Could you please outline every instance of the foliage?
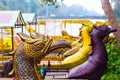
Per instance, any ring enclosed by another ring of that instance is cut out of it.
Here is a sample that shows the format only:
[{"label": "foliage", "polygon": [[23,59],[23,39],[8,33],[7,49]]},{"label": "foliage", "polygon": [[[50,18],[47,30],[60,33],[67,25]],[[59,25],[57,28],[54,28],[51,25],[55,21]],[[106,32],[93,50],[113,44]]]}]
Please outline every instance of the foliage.
[{"label": "foliage", "polygon": [[120,18],[116,20],[119,22],[120,25]]},{"label": "foliage", "polygon": [[114,40],[115,41],[112,40],[110,41],[106,44],[106,48],[108,53],[108,60],[109,58],[107,69],[105,73],[101,79],[102,80],[120,80],[120,49],[119,48],[115,46],[116,41]]},{"label": "foliage", "polygon": [[[35,8],[39,6],[38,2],[39,4],[39,1],[35,0],[28,0],[30,1],[26,0],[0,0],[0,10],[19,10],[23,12],[31,12],[36,11],[34,10],[38,8]],[[34,7],[33,8],[33,6],[34,6]]]},{"label": "foliage", "polygon": [[[41,7],[42,7],[46,5],[51,6],[51,5],[56,7],[57,9],[59,7],[58,0],[40,0],[40,3]],[[62,2],[64,0],[59,0],[59,2]]]}]

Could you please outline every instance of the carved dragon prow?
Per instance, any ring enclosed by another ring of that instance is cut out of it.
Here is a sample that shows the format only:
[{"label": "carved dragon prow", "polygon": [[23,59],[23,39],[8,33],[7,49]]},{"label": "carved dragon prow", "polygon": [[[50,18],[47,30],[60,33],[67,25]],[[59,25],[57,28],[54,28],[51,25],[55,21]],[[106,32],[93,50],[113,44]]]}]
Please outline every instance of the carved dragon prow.
[{"label": "carved dragon prow", "polygon": [[93,26],[96,28],[91,32],[90,36],[91,34],[91,40],[92,46],[91,44],[92,48],[92,49],[90,53],[89,53],[90,55],[87,61],[82,64],[75,67],[70,70],[69,71],[68,78],[73,79],[80,79],[95,80],[100,80],[100,79],[104,73],[107,67],[108,56],[105,45],[104,44],[103,40],[109,33],[117,31],[115,30],[117,29],[112,29],[106,26]]},{"label": "carved dragon prow", "polygon": [[[78,52],[75,48],[73,51],[73,47],[71,51],[75,54],[73,54],[71,55],[65,58],[64,57],[64,61],[63,59],[61,64],[56,64],[58,65],[55,64],[51,65],[50,69],[53,70],[57,70],[55,69],[60,70],[68,70],[72,69],[72,68],[77,66],[78,65],[82,64],[84,62],[88,59],[89,55],[88,53],[91,51],[92,47],[90,46],[89,45],[91,41],[91,38],[89,34],[90,34],[90,33],[93,29],[93,25],[89,26],[90,25],[86,26],[85,26],[80,29],[82,29],[81,32],[82,43],[81,41],[82,45],[82,46],[81,48],[79,44],[78,48],[79,46]],[[64,52],[64,56],[65,56],[69,55],[70,49],[69,52],[65,53]]]},{"label": "carved dragon prow", "polygon": [[[30,59],[30,61],[33,60],[31,61],[35,61],[29,64],[32,65],[33,65],[33,64],[34,62],[34,67],[33,69],[32,67],[32,71],[36,71],[31,74],[34,74],[30,77],[32,78],[40,80],[42,80],[42,78],[40,76],[37,64],[39,64],[43,57],[44,58],[48,53],[49,55],[49,52],[62,48],[71,48],[71,46],[68,42],[60,40],[54,41],[50,38],[48,37],[49,36],[35,39],[28,38],[24,36],[22,35],[24,34],[18,33],[17,33],[21,39],[22,41],[18,46],[12,53],[14,53],[14,69],[8,74],[11,75],[15,70],[16,78],[17,79],[18,79],[22,78],[27,79],[25,78],[24,77],[24,71],[23,73],[20,72],[21,74],[19,74],[18,75],[19,71],[18,68],[23,68],[18,66],[21,65],[18,63],[20,62],[16,61],[20,59],[18,57],[21,57],[17,55],[23,55],[23,57],[22,58],[24,57]],[[26,61],[28,59],[25,59],[25,63]],[[28,64],[30,62],[26,63]],[[26,72],[25,75],[27,75]],[[26,76],[27,77],[30,75]],[[30,51],[29,49],[30,47]],[[20,75],[22,74],[23,74],[23,75]],[[21,59],[22,60],[24,59]]]}]

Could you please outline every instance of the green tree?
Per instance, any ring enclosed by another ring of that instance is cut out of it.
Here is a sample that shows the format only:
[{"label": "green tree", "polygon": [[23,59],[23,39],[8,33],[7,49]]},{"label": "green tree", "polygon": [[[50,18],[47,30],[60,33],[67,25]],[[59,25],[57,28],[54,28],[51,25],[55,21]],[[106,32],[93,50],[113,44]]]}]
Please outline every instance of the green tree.
[{"label": "green tree", "polygon": [[57,8],[59,6],[58,3],[58,2],[62,2],[64,0],[40,0],[40,4],[42,7],[46,5],[50,6],[53,5]]}]

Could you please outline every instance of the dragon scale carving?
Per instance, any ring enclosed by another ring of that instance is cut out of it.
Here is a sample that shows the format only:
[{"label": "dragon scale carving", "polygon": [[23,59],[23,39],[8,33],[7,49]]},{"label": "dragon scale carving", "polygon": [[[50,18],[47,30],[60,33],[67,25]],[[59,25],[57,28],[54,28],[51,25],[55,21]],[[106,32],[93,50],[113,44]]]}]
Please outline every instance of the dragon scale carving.
[{"label": "dragon scale carving", "polygon": [[[37,70],[38,72],[37,67],[37,63],[41,61],[39,60],[37,61],[38,56],[40,58],[41,56],[41,58],[45,56],[40,54],[45,52],[45,48],[46,49],[48,48],[46,47],[47,46],[50,46],[52,41],[53,40],[47,42],[47,43],[44,43],[44,45],[42,47],[37,49],[37,47],[31,44],[25,43],[27,42],[22,42],[18,47],[14,56],[15,69],[16,71],[15,70],[16,74],[16,78],[18,78],[20,80],[24,79],[25,80],[32,80],[30,79],[35,80],[37,80],[41,78],[40,76],[41,76],[40,74],[39,77],[38,76],[39,72],[38,74]],[[46,46],[45,45],[45,44],[47,45]]]}]

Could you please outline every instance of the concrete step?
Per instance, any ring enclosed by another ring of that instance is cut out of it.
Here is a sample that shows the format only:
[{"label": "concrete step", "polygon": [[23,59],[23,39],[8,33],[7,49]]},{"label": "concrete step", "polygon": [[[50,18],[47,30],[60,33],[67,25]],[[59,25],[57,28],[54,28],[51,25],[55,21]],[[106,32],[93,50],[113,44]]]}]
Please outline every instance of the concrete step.
[{"label": "concrete step", "polygon": [[67,78],[68,74],[67,72],[47,72],[45,78]]},{"label": "concrete step", "polygon": [[[57,71],[59,72],[47,72],[44,80],[77,80],[75,79],[66,79],[68,76],[68,72],[61,72]],[[87,79],[76,79],[79,80],[89,80]]]}]

